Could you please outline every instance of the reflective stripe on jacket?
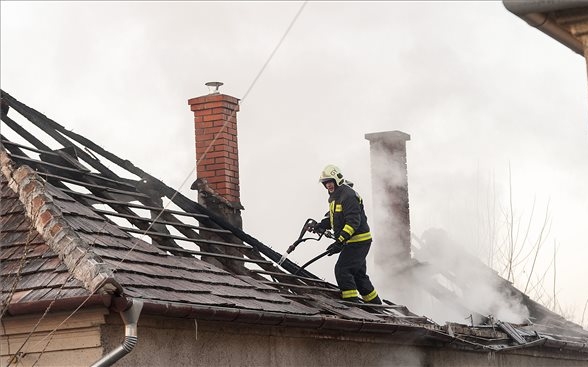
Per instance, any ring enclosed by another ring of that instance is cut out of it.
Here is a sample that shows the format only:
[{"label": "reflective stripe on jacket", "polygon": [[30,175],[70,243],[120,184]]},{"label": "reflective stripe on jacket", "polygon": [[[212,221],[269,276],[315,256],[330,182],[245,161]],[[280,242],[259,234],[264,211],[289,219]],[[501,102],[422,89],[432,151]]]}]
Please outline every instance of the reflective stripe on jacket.
[{"label": "reflective stripe on jacket", "polygon": [[360,243],[371,242],[372,237],[365,213],[362,199],[358,193],[348,185],[344,184],[337,187],[333,193],[329,195],[329,217],[322,220],[321,226],[332,229],[336,239],[340,242],[345,243]]}]

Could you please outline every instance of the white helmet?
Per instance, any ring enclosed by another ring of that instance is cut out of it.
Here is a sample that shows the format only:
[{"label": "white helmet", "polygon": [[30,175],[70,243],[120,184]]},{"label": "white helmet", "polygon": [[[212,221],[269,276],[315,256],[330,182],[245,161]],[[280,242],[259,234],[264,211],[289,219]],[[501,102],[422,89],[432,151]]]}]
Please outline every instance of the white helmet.
[{"label": "white helmet", "polygon": [[343,184],[345,180],[344,179],[340,169],[336,166],[332,165],[327,165],[323,170],[320,175],[319,182],[324,183],[330,180],[334,180],[337,186],[339,186]]}]

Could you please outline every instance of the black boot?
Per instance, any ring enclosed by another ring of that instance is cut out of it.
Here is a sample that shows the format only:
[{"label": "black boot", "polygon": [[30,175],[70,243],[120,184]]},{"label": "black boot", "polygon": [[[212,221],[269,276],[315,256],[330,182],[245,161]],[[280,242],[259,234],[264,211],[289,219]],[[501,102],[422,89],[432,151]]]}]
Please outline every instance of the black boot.
[{"label": "black boot", "polygon": [[374,304],[378,304],[378,305],[382,304],[382,302],[379,296],[376,296],[376,297],[368,302],[366,303]]}]

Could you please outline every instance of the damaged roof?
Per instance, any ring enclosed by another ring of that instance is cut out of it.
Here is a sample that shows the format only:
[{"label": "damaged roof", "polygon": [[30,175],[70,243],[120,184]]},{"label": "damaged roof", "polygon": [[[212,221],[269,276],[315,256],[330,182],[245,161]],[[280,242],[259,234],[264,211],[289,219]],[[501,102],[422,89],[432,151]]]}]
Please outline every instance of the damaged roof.
[{"label": "damaged roof", "polygon": [[[432,324],[428,319],[410,313],[405,307],[392,304],[381,307],[355,307],[339,302],[339,289],[287,260],[279,268],[276,263],[281,255],[209,210],[136,167],[131,162],[121,159],[85,138],[66,129],[52,120],[2,91],[2,102],[11,112],[2,115],[3,122],[1,159],[4,195],[11,199],[2,202],[4,240],[2,247],[4,264],[1,275],[17,277],[22,252],[6,252],[24,241],[12,243],[12,235],[26,236],[28,228],[34,229],[36,234],[61,262],[54,262],[54,271],[65,271],[64,264],[77,282],[90,292],[114,294],[130,298],[140,298],[155,305],[169,303],[187,305],[211,306],[298,316],[330,315],[345,320],[357,320],[381,323],[404,321]],[[17,282],[16,289],[21,292],[43,287],[45,277],[38,276],[37,281]],[[35,302],[44,298],[31,295],[27,298],[11,300],[7,310],[17,310],[21,302]],[[46,135],[42,141],[40,134],[29,133],[25,123],[32,124]],[[8,127],[21,141],[11,141],[5,135]],[[63,284],[56,282],[45,285],[47,289],[59,288]],[[29,253],[26,258],[41,262],[41,256]],[[225,265],[226,270],[202,259],[217,261]],[[27,219],[28,225],[17,223],[16,215]],[[230,265],[235,262],[246,263],[246,267]],[[116,173],[110,168],[115,166],[121,173]],[[162,198],[170,199],[164,207]]]},{"label": "damaged roof", "polygon": [[287,259],[278,266],[281,255],[217,214],[180,193],[126,160],[120,158],[84,137],[71,131],[2,91],[2,143],[0,149],[1,179],[0,224],[0,250],[2,286],[2,314],[14,315],[30,312],[41,312],[53,302],[57,308],[74,309],[80,305],[103,304],[108,307],[121,300],[141,299],[144,303],[143,312],[180,317],[197,317],[205,319],[250,322],[273,325],[372,332],[395,332],[401,329],[410,331],[430,343],[456,343],[477,350],[507,350],[514,347],[543,345],[579,351],[588,355],[588,333],[564,337],[538,333],[527,328],[506,323],[488,325],[492,332],[454,325],[439,326],[426,317],[414,314],[404,306],[387,301],[384,305],[350,304],[339,299],[339,289]]}]

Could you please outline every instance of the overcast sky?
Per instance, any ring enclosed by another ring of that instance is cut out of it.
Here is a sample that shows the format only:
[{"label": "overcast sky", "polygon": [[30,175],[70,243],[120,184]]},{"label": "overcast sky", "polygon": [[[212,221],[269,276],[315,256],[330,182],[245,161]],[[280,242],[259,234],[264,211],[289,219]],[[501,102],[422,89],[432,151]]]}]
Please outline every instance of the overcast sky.
[{"label": "overcast sky", "polygon": [[[562,310],[579,322],[588,296],[588,189],[588,142],[586,65],[584,59],[507,11],[501,2],[308,2],[292,28],[256,83],[252,84],[303,3],[294,2],[1,2],[1,87],[16,98],[194,198],[197,194],[189,189],[195,163],[193,121],[187,99],[207,94],[206,81],[223,81],[222,93],[242,99],[238,120],[244,230],[281,253],[295,240],[306,217],[320,218],[327,209],[327,194],[316,179],[325,164],[338,164],[365,199],[369,218],[373,213],[369,152],[365,133],[399,130],[409,134],[408,158],[411,231],[420,238],[430,228],[443,229],[454,242],[487,262],[492,233],[498,244],[504,236],[500,229],[488,230],[490,221],[501,227],[508,204],[510,166],[515,217],[524,229],[535,199],[534,228],[542,224],[548,202],[551,227],[539,260],[541,269],[549,269],[557,245],[557,296]],[[307,242],[290,256],[300,264],[323,251],[327,243]],[[333,281],[331,257],[309,268],[318,275]],[[382,278],[376,268],[369,269],[376,287],[394,280]],[[375,246],[387,246],[377,241],[378,228],[374,228]],[[544,282],[554,282],[550,272]]]}]

